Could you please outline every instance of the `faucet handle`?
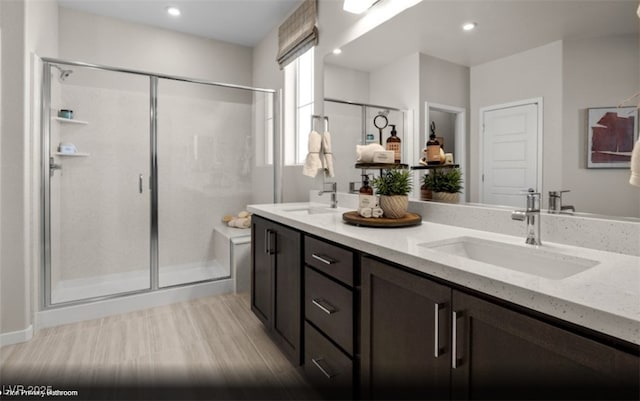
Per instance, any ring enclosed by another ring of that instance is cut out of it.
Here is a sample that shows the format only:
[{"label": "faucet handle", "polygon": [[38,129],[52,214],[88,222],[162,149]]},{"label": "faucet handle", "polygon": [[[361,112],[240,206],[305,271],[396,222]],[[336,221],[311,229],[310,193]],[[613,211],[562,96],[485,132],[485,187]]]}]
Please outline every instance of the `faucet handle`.
[{"label": "faucet handle", "polygon": [[549,196],[554,196],[561,197],[563,192],[564,193],[570,192],[570,190],[555,190],[553,191],[549,191]]},{"label": "faucet handle", "polygon": [[540,196],[540,193],[535,191],[533,188],[529,188],[527,189],[521,189],[519,192],[519,194],[530,196]]},{"label": "faucet handle", "polygon": [[[325,191],[331,191],[336,192],[337,190],[337,182],[324,182],[323,185],[323,190]],[[327,186],[329,186],[329,189],[327,190]]]}]

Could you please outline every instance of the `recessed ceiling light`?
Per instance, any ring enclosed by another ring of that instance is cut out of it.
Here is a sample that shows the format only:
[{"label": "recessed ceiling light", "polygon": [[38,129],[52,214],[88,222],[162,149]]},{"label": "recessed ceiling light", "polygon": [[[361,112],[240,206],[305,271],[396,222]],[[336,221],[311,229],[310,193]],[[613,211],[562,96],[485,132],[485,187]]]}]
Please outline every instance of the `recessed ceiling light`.
[{"label": "recessed ceiling light", "polygon": [[463,23],[462,29],[466,31],[470,31],[476,28],[477,27],[477,23],[473,22],[469,22],[464,24]]},{"label": "recessed ceiling light", "polygon": [[166,8],[167,13],[172,16],[176,17],[181,15],[181,10],[176,7],[171,6]]},{"label": "recessed ceiling light", "polygon": [[332,52],[334,55],[338,55],[342,53],[342,50],[339,48],[337,48],[332,51]]}]

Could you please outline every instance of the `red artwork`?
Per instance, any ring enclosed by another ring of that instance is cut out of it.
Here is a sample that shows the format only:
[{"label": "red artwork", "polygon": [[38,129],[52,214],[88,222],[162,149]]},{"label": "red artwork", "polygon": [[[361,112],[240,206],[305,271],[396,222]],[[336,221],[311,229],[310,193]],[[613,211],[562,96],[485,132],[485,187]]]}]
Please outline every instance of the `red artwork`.
[{"label": "red artwork", "polygon": [[634,131],[636,126],[635,115],[624,116],[615,111],[606,111],[596,120],[596,124],[593,124],[594,119],[590,118],[591,127],[590,154],[590,163],[629,163],[631,158],[631,153],[633,148],[635,135]]}]

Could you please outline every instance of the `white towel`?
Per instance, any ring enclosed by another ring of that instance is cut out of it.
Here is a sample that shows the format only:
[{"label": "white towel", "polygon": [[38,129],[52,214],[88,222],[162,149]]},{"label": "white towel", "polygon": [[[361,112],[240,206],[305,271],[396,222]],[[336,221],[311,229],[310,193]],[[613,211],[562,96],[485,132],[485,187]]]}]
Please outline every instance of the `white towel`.
[{"label": "white towel", "polygon": [[366,145],[356,145],[356,161],[364,163],[373,163],[373,156],[374,152],[379,151],[384,151],[385,149],[384,147],[378,144],[370,144]]},{"label": "white towel", "polygon": [[640,139],[638,139],[634,146],[631,157],[631,175],[629,180],[629,184],[640,187]]},{"label": "white towel", "polygon": [[321,148],[322,138],[320,134],[314,130],[310,132],[308,140],[308,154],[305,160],[303,168],[303,175],[311,177],[315,177],[319,169],[320,171],[323,167],[320,157],[320,152]]},{"label": "white towel", "polygon": [[323,151],[323,160],[326,171],[326,175],[329,177],[335,177],[334,170],[334,165],[333,167],[334,162],[333,158],[331,142],[331,135],[327,130],[322,137]]}]

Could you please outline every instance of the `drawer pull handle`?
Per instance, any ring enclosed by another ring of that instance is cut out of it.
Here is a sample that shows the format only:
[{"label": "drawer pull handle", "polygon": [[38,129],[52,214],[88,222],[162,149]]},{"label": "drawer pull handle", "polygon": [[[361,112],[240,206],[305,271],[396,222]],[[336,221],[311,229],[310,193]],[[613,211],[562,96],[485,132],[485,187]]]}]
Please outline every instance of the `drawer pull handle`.
[{"label": "drawer pull handle", "polygon": [[315,259],[325,264],[330,265],[336,263],[336,261],[332,259],[321,256],[314,253],[314,254],[311,255],[313,259]]},{"label": "drawer pull handle", "polygon": [[312,299],[312,304],[319,308],[326,313],[330,315],[338,311],[337,310],[337,309],[323,299]]},{"label": "drawer pull handle", "polygon": [[323,374],[327,379],[330,379],[334,377],[335,376],[334,374],[330,374],[326,369],[321,366],[320,361],[323,361],[324,359],[325,358],[321,358],[313,359],[312,357],[312,362]]}]

